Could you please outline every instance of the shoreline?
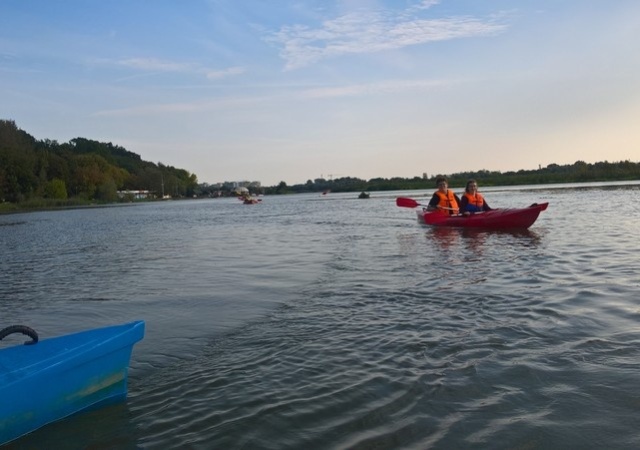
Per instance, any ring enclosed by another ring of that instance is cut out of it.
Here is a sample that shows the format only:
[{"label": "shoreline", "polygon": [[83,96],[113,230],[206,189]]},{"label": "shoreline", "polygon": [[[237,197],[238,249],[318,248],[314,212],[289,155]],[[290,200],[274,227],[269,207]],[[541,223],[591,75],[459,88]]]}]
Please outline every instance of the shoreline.
[{"label": "shoreline", "polygon": [[[496,192],[504,190],[532,190],[555,189],[584,189],[606,187],[640,186],[640,180],[612,180],[610,181],[596,181],[580,182],[528,184],[518,185],[499,185],[483,186],[481,190],[489,192]],[[99,208],[122,207],[161,202],[165,202],[168,200],[147,200],[145,201],[122,203],[86,204],[55,206],[29,207],[22,208],[17,204],[6,202],[0,204],[0,216],[7,215],[35,212]],[[187,198],[173,199],[170,201],[193,200],[203,200],[210,199],[210,197],[204,197],[200,198]],[[384,190],[369,190],[368,193],[377,192],[395,192]],[[3,205],[10,205],[15,206],[15,209],[3,209]],[[356,190],[354,191],[337,191],[336,194],[340,194],[360,191]],[[283,195],[294,195],[297,193],[288,193]],[[309,192],[303,192],[299,194],[309,194]],[[420,191],[425,189],[414,189]],[[397,192],[405,191],[401,189]]]}]

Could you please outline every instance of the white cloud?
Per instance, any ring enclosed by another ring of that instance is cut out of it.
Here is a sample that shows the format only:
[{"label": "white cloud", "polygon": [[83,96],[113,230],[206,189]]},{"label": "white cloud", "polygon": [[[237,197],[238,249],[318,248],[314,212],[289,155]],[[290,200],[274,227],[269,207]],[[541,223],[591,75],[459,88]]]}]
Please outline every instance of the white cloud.
[{"label": "white cloud", "polygon": [[186,63],[179,63],[168,61],[164,61],[153,58],[131,58],[116,62],[120,65],[139,70],[170,72],[181,72],[194,70],[194,66]]},{"label": "white cloud", "polygon": [[354,96],[372,94],[383,94],[432,89],[439,87],[446,86],[456,83],[455,81],[433,80],[392,80],[384,82],[352,85],[309,89],[303,93],[303,96],[309,98],[328,98]]},{"label": "white cloud", "polygon": [[[165,72],[188,73],[203,75],[210,80],[215,80],[244,73],[246,68],[240,67],[231,67],[224,69],[213,69],[202,66],[198,64],[181,62],[177,62],[152,58],[129,58],[115,61],[116,65],[130,68],[138,71],[151,72]],[[104,60],[96,60],[94,61],[103,64],[112,64],[112,61]]]},{"label": "white cloud", "polygon": [[102,110],[94,112],[91,116],[100,117],[120,117],[139,116],[162,115],[185,114],[197,112],[228,110],[234,108],[240,108],[263,100],[260,98],[251,97],[253,98],[233,98],[206,100],[187,102],[183,102],[143,104],[136,106],[114,109]]},{"label": "white cloud", "polygon": [[428,9],[440,3],[439,0],[422,0],[419,4],[414,6],[413,9],[424,10],[424,9]]},{"label": "white cloud", "polygon": [[209,71],[206,74],[207,78],[212,80],[219,79],[234,75],[239,75],[245,72],[245,69],[241,67],[232,67],[223,70]]},{"label": "white cloud", "polygon": [[[361,11],[353,12],[325,21],[317,28],[299,25],[284,26],[266,39],[282,47],[281,56],[285,61],[285,69],[289,70],[303,67],[323,59],[348,54],[370,53],[438,41],[469,37],[493,35],[503,31],[507,26],[495,18],[485,20],[468,16],[462,16],[434,19],[424,19],[411,14],[415,10],[415,6],[402,12],[380,11]],[[420,4],[421,9],[427,9],[438,2],[433,1],[425,1]]]}]

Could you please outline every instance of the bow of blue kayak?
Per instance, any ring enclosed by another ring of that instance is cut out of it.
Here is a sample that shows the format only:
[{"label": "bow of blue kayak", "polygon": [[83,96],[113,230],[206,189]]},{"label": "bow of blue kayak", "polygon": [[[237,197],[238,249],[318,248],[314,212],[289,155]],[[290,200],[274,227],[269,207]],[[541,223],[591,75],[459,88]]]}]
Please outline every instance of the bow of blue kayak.
[{"label": "bow of blue kayak", "polygon": [[142,320],[125,324],[100,328],[43,340],[31,345],[21,345],[0,349],[0,445],[8,442],[50,423],[81,411],[124,400],[127,393],[127,378],[129,362],[134,344],[144,338],[145,325]]}]

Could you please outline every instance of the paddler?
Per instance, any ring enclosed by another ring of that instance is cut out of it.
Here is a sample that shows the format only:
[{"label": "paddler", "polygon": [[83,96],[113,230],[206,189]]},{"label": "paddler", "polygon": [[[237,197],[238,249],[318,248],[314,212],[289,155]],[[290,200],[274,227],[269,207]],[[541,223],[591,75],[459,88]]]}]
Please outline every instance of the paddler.
[{"label": "paddler", "polygon": [[460,210],[462,214],[467,215],[490,210],[491,209],[484,199],[483,195],[478,192],[478,186],[476,180],[472,179],[467,181],[464,193],[461,198],[460,205]]},{"label": "paddler", "polygon": [[458,197],[453,191],[448,189],[448,182],[445,176],[436,176],[436,185],[438,189],[433,195],[427,207],[427,211],[442,210],[447,212],[451,215],[457,215],[459,212],[460,199]]}]

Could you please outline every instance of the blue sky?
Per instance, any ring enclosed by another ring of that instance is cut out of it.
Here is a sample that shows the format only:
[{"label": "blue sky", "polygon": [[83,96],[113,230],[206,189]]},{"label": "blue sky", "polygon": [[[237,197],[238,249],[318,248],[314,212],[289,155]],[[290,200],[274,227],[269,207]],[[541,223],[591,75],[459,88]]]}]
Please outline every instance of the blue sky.
[{"label": "blue sky", "polygon": [[251,180],[272,186],[282,181],[292,185],[321,177],[408,177],[465,171],[537,169],[539,165],[640,159],[640,3],[635,0],[436,1],[132,0],[0,0],[0,119],[9,119],[36,138],[66,142],[77,136],[120,145],[150,161],[176,166],[196,174],[200,182]]}]

